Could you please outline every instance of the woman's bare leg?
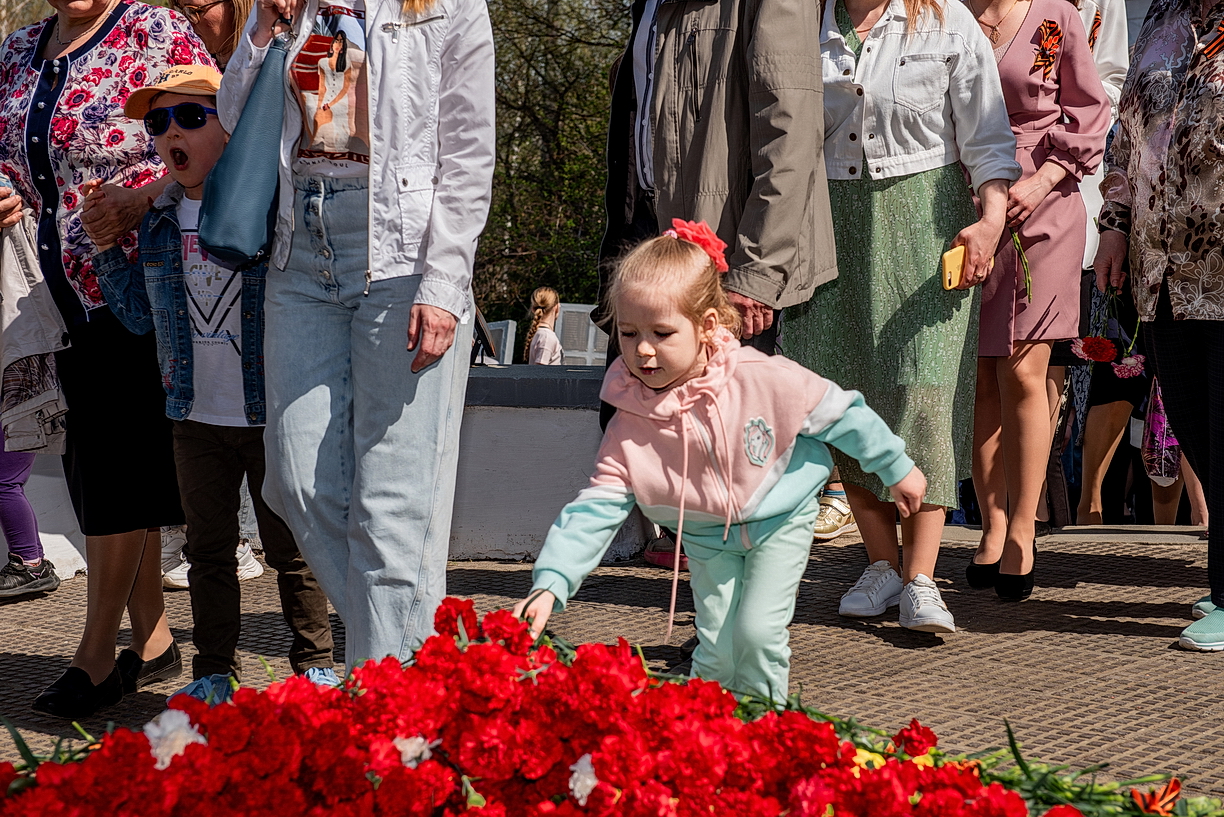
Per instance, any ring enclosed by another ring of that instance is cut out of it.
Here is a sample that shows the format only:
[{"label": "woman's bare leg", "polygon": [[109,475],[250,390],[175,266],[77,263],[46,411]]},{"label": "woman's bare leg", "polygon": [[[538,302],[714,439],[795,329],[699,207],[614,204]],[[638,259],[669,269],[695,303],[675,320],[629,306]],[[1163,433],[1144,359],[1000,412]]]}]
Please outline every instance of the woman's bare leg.
[{"label": "woman's bare leg", "polygon": [[144,660],[155,658],[169,648],[173,638],[168,626],[162,590],[160,552],[161,535],[159,529],[147,532],[144,551],[127,606],[132,631],[131,648]]},{"label": "woman's bare leg", "polygon": [[[1066,366],[1049,366],[1046,373],[1046,384],[1050,410],[1050,423],[1051,455],[1053,452],[1052,443],[1058,429],[1058,422],[1066,379]],[[1048,502],[1048,482],[1043,482],[1039,498],[1036,520],[1049,523],[1050,517]]]},{"label": "woman's bare leg", "polygon": [[1012,356],[999,360],[996,368],[1001,412],[1001,436],[1008,508],[1007,532],[1000,564],[1000,574],[1023,575],[1032,570],[1037,503],[1044,483],[1052,437],[1049,419],[1050,409],[1046,378],[1052,343],[1047,341],[1015,343]]},{"label": "woman's bare leg", "polygon": [[1001,428],[1002,416],[997,368],[1000,358],[982,357],[978,359],[975,401],[972,474],[974,487],[982,517],[982,538],[973,559],[976,563],[991,564],[1000,560],[1007,531],[1008,507]]},{"label": "woman's bare leg", "polygon": [[1076,516],[1076,525],[1098,525],[1102,523],[1103,504],[1101,495],[1103,482],[1110,463],[1127,427],[1133,406],[1125,400],[1090,407],[1086,418],[1082,462],[1082,488]]},{"label": "woman's bare leg", "polygon": [[937,505],[923,504],[919,512],[901,520],[904,567],[903,579],[907,584],[920,574],[933,579],[946,517],[946,507]]},{"label": "woman's bare leg", "polygon": [[1181,473],[1184,478],[1187,492],[1191,507],[1191,524],[1197,526],[1207,526],[1209,519],[1208,507],[1203,489],[1202,483],[1192,469],[1184,454],[1181,455]]},{"label": "woman's bare leg", "polygon": [[901,520],[901,530],[904,560],[899,559],[897,544],[897,511],[895,503],[881,500],[862,487],[846,484],[846,491],[871,563],[881,560],[888,561],[907,584],[920,573],[933,578],[941,541],[946,510],[943,506],[924,504],[919,512]]},{"label": "woman's bare leg", "polygon": [[1151,485],[1152,507],[1154,525],[1175,525],[1184,483],[1184,479],[1180,476],[1171,485],[1161,486],[1152,481]]},{"label": "woman's bare leg", "polygon": [[[84,632],[70,665],[86,670],[94,684],[102,683],[113,669],[116,655],[116,641],[125,608],[133,604],[137,611],[133,618],[133,645],[145,656],[146,648],[164,638],[163,651],[169,644],[169,633],[161,600],[160,569],[156,577],[156,612],[148,576],[151,572],[145,564],[150,553],[153,565],[160,567],[160,539],[142,529],[126,533],[86,537],[87,564],[87,606]],[[144,644],[137,640],[137,626],[142,627]]]},{"label": "woman's bare leg", "polygon": [[888,561],[897,572],[901,574],[896,524],[896,504],[882,502],[873,493],[862,487],[848,483],[843,483],[846,494],[866,549],[869,563],[883,560]]}]

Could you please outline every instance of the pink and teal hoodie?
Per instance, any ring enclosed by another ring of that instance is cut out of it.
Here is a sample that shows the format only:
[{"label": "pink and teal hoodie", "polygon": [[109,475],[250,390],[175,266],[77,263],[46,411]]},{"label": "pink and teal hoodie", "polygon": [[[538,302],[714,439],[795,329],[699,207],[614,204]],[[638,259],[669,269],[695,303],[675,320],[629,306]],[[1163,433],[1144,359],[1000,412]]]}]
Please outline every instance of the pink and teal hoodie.
[{"label": "pink and teal hoodie", "polygon": [[621,358],[608,367],[600,397],[617,408],[603,439],[589,486],[563,508],[550,530],[533,570],[534,589],[547,589],[557,597],[559,610],[577,591],[582,581],[596,566],[635,504],[654,523],[677,531],[683,519],[683,537],[713,548],[750,547],[772,534],[791,514],[808,506],[834,469],[829,444],[860,461],[865,471],[878,475],[886,486],[898,483],[914,467],[904,445],[856,391],[847,391],[783,356],[769,356],[739,343],[726,329],[720,329],[704,374],[673,388],[658,393],[633,376]]}]

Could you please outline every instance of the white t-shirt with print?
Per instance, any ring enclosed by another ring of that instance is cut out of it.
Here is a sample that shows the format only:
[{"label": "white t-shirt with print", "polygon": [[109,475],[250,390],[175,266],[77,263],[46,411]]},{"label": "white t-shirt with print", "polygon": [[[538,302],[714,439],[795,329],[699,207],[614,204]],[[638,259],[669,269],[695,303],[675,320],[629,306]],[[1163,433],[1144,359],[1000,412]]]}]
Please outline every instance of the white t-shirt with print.
[{"label": "white t-shirt with print", "polygon": [[303,129],[292,171],[299,175],[319,175],[337,178],[358,178],[369,176],[369,142],[368,83],[366,49],[366,12],[364,0],[321,0],[311,34],[291,65],[290,78],[303,118]]},{"label": "white t-shirt with print", "polygon": [[241,309],[242,273],[223,268],[210,259],[200,246],[197,232],[201,201],[184,198],[179,204],[177,212],[182,238],[182,262],[192,342],[194,402],[187,419],[206,424],[225,426],[247,426],[243,385],[241,347]]}]

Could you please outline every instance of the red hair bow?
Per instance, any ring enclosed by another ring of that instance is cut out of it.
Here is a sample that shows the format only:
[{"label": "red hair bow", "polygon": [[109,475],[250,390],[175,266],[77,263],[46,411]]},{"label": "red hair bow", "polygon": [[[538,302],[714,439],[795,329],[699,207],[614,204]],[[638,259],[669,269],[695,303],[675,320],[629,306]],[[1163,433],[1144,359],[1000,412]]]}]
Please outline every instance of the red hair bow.
[{"label": "red hair bow", "polygon": [[707,253],[714,263],[717,271],[722,274],[730,270],[725,258],[726,243],[718,237],[706,222],[693,222],[675,218],[672,222],[672,228],[664,232],[664,235],[688,241],[697,245]]}]

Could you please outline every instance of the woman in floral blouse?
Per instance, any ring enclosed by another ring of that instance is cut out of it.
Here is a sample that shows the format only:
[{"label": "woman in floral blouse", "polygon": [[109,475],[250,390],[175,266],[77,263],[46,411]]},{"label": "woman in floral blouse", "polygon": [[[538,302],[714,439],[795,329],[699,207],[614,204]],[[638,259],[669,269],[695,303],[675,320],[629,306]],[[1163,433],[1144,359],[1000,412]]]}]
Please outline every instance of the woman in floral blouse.
[{"label": "woman in floral blouse", "polygon": [[1132,289],[1154,362],[1169,420],[1193,469],[1203,483],[1209,511],[1208,576],[1211,592],[1192,606],[1195,622],[1183,631],[1178,643],[1189,650],[1224,651],[1224,526],[1224,487],[1224,160],[1224,4],[1189,0],[1154,0],[1140,32],[1120,104],[1119,127],[1107,157],[1100,243],[1094,264],[1099,288],[1120,287],[1125,277],[1122,262],[1129,255]]},{"label": "woman in floral blouse", "polygon": [[[139,220],[163,187],[164,170],[142,125],[122,115],[130,91],[153,82],[171,65],[213,62],[184,19],[162,8],[123,0],[48,0],[57,14],[12,34],[0,48],[0,170],[14,181],[15,194],[0,193],[0,224],[14,220],[22,204],[35,212],[40,266],[67,328],[71,347],[55,354],[55,365],[69,410],[64,467],[76,516],[86,541],[89,570],[85,633],[67,671],[36,700],[36,710],[77,719],[115,702],[153,674],[170,674],[182,664],[166,620],[161,594],[159,527],[183,523],[153,336],[129,334],[107,308],[92,269],[93,246],[84,233],[82,218],[133,253]],[[115,643],[125,606],[131,621],[133,643],[116,658]]]}]

